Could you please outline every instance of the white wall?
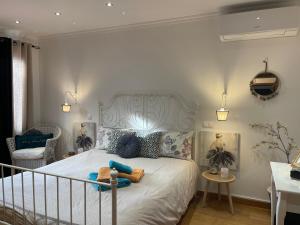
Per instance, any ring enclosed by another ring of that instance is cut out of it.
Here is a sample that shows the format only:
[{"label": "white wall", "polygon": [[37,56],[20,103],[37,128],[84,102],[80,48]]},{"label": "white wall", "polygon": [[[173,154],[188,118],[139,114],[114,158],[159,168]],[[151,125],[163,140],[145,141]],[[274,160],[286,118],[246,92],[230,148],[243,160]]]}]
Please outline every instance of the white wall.
[{"label": "white wall", "polygon": [[[171,24],[113,32],[93,32],[50,39],[41,40],[41,115],[42,121],[60,124],[64,131],[64,141],[62,145],[62,152],[73,148],[71,139],[73,122],[87,120],[87,113],[93,114],[93,120],[97,122],[97,104],[100,100],[105,103],[118,91],[143,90],[147,91],[160,90],[175,91],[187,99],[197,102],[201,109],[198,116],[197,128],[201,129],[202,121],[212,121],[213,129],[228,131],[238,131],[241,135],[241,150],[240,169],[233,187],[233,194],[267,200],[266,188],[270,182],[270,176],[269,159],[276,160],[281,159],[275,154],[257,154],[251,147],[261,139],[261,134],[257,134],[247,126],[252,122],[273,122],[280,121],[287,125],[291,135],[300,143],[299,123],[299,105],[300,37],[294,38],[261,40],[229,43],[220,43],[218,36],[217,18],[206,18],[199,21],[175,24]],[[249,92],[249,82],[257,73],[262,71],[264,66],[261,62],[265,57],[269,57],[270,69],[278,74],[282,81],[280,94],[276,98],[266,102],[262,102],[254,98]],[[74,106],[71,114],[65,114],[60,111],[60,106],[64,100],[63,93],[67,90],[73,90],[77,87],[79,98],[79,106]],[[215,111],[220,105],[221,95],[225,86],[228,91],[228,105],[230,110],[229,121],[225,122],[216,122]]]}]

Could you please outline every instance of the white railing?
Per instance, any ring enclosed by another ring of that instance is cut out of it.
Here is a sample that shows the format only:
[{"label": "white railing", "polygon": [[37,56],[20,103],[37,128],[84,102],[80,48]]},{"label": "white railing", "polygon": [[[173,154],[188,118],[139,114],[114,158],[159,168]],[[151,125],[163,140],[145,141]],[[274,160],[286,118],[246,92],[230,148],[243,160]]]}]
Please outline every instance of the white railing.
[{"label": "white railing", "polygon": [[[1,188],[0,205],[0,209],[2,207],[0,214],[0,221],[7,222],[13,224],[37,224],[36,206],[35,177],[35,173],[43,176],[43,195],[38,197],[43,197],[44,201],[44,215],[42,215],[44,220],[43,224],[48,224],[48,215],[47,200],[49,197],[47,194],[48,190],[47,185],[47,177],[54,177],[56,180],[56,196],[50,196],[56,198],[56,203],[57,211],[55,220],[57,224],[60,224],[60,204],[59,200],[60,186],[60,179],[69,180],[69,207],[70,211],[69,220],[66,224],[73,224],[73,208],[72,204],[73,198],[73,181],[79,182],[83,183],[84,190],[83,195],[83,205],[83,224],[86,225],[87,223],[87,192],[86,190],[87,184],[93,184],[100,185],[107,187],[111,189],[112,201],[112,212],[111,225],[117,225],[117,172],[114,168],[111,173],[111,179],[110,184],[106,183],[70,177],[49,173],[42,172],[37,170],[33,170],[25,168],[0,163],[1,173]],[[33,207],[30,210],[33,215],[33,222],[28,222],[26,216],[26,212],[30,209],[25,209],[24,176],[24,172],[32,174],[32,193],[25,193],[28,194],[32,194],[32,203]],[[21,190],[15,190],[14,183],[14,179],[16,170],[21,176]],[[8,179],[10,179],[11,195],[11,202],[6,202],[7,193],[6,192],[5,186]],[[16,208],[15,195],[15,191],[21,191],[22,200],[18,204],[18,211]],[[101,195],[102,191],[99,188],[99,225],[102,225],[101,218]],[[11,175],[12,176],[4,178],[4,168],[10,169]],[[19,223],[16,222],[16,216],[22,217],[23,222]],[[3,221],[3,218],[7,218],[11,221]],[[63,205],[65,210],[66,205]]]}]

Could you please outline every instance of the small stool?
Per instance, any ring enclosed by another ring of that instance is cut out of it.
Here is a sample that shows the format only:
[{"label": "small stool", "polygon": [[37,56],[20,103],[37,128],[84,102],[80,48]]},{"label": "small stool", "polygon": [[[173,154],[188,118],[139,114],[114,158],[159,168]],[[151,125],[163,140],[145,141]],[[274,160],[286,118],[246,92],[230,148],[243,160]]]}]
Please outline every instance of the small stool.
[{"label": "small stool", "polygon": [[202,173],[202,177],[205,178],[207,182],[206,185],[205,189],[202,203],[202,207],[204,207],[206,203],[207,193],[208,195],[208,190],[210,182],[214,182],[218,184],[218,199],[221,200],[221,184],[225,184],[226,185],[229,203],[230,208],[230,212],[233,214],[234,212],[231,194],[230,193],[230,186],[229,188],[230,183],[234,182],[236,178],[234,175],[230,174],[229,175],[227,178],[223,178],[219,175],[221,174],[212,174],[207,170]]}]

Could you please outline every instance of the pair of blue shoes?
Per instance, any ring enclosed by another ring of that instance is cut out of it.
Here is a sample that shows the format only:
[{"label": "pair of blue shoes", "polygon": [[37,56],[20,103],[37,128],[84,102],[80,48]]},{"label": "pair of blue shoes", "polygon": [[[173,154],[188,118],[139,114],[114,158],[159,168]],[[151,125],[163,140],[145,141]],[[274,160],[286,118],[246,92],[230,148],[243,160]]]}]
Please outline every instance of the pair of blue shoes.
[{"label": "pair of blue shoes", "polygon": [[[132,173],[132,168],[128,166],[117,162],[112,160],[109,161],[109,166],[112,170],[114,167],[117,171],[130,174]],[[117,183],[118,181],[117,188],[122,188],[130,186],[131,182],[129,179],[125,178],[117,178]],[[111,189],[110,187],[105,186],[97,184],[92,184],[93,187],[98,191],[107,191]],[[92,172],[88,174],[88,179],[92,181],[97,181],[98,173],[96,172]]]}]

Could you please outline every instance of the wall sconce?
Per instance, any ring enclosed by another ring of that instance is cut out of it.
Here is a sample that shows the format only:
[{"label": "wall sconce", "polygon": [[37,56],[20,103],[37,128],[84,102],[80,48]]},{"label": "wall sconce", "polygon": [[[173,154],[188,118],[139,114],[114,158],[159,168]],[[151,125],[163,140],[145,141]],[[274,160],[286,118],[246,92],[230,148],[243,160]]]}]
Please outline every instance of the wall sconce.
[{"label": "wall sconce", "polygon": [[71,104],[68,103],[67,99],[68,95],[72,97],[71,98],[75,101],[75,104],[77,104],[77,95],[76,91],[73,95],[70,91],[66,91],[64,95],[65,97],[65,101],[61,106],[62,111],[66,113],[70,112],[71,110]]},{"label": "wall sconce", "polygon": [[230,110],[226,109],[226,96],[227,98],[225,91],[222,95],[222,101],[221,108],[217,110],[216,109],[217,120],[220,121],[226,121],[229,113],[229,111]]}]

